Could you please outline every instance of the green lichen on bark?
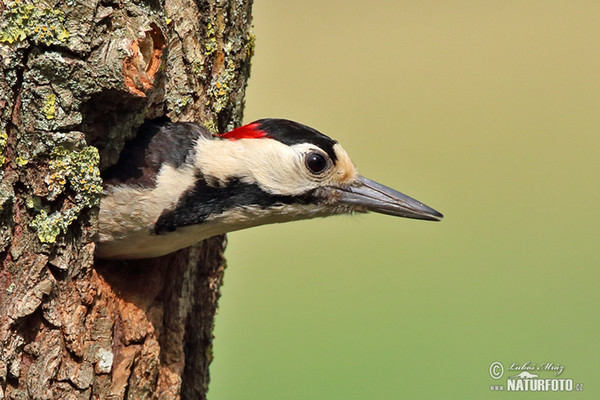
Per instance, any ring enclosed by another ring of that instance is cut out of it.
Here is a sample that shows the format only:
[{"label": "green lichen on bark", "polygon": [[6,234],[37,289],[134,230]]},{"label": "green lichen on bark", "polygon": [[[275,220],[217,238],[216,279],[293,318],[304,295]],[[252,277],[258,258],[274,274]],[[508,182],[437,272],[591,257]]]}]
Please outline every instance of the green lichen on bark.
[{"label": "green lichen on bark", "polygon": [[27,158],[20,155],[16,157],[15,156],[15,161],[18,166],[21,167],[22,167],[28,164],[29,160]]},{"label": "green lichen on bark", "polygon": [[233,90],[233,83],[237,77],[236,70],[236,65],[233,59],[228,55],[231,50],[231,46],[225,46],[225,53],[226,61],[225,68],[220,73],[214,76],[207,92],[209,96],[213,98],[213,108],[217,113],[224,109],[229,104],[230,96]]},{"label": "green lichen on bark", "polygon": [[51,120],[49,119],[54,119],[56,110],[55,107],[56,99],[56,95],[54,94],[49,94],[46,98],[44,104],[43,112],[44,112],[46,119]]},{"label": "green lichen on bark", "polygon": [[1,166],[5,163],[6,159],[4,152],[5,152],[7,143],[8,137],[7,133],[5,131],[1,131],[0,134],[0,166]]},{"label": "green lichen on bark", "polygon": [[39,240],[44,243],[54,243],[59,234],[64,234],[71,223],[76,220],[84,208],[98,206],[102,189],[102,182],[98,168],[99,156],[97,149],[91,145],[80,151],[69,151],[62,147],[58,147],[54,152],[54,157],[50,162],[50,173],[47,179],[50,191],[47,199],[53,201],[66,190],[67,186],[75,192],[73,204],[68,208],[49,213],[47,209],[41,209],[29,226],[36,229]]},{"label": "green lichen on bark", "polygon": [[256,37],[251,28],[248,32],[248,39],[246,45],[246,54],[248,58],[252,58],[254,54],[255,50],[256,42],[255,44],[256,38]]},{"label": "green lichen on bark", "polygon": [[64,41],[69,37],[69,33],[64,26],[65,14],[59,10],[55,9],[44,8],[24,1],[16,0],[11,2],[6,2],[6,8],[1,16],[0,31],[0,42],[9,43],[19,42],[29,38],[35,42],[47,45],[56,44]]},{"label": "green lichen on bark", "polygon": [[218,50],[218,45],[216,37],[216,33],[214,27],[212,23],[207,24],[207,31],[205,44],[206,56],[210,56]]}]

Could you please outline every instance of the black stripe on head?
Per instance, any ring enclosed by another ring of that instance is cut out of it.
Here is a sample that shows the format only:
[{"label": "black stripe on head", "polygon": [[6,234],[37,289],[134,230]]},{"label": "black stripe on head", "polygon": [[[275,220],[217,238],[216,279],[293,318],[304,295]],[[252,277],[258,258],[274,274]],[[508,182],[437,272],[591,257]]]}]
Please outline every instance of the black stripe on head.
[{"label": "black stripe on head", "polygon": [[244,183],[236,179],[229,181],[225,187],[210,186],[203,177],[199,176],[194,187],[183,194],[174,209],[164,211],[159,217],[154,228],[156,234],[171,232],[181,227],[203,223],[212,216],[215,216],[236,208],[251,207],[256,207],[264,209],[280,204],[308,204],[311,196],[293,196],[275,195],[265,192],[258,185]]},{"label": "black stripe on head", "polygon": [[327,153],[334,163],[338,160],[333,148],[337,142],[313,128],[307,126],[290,120],[282,119],[262,119],[254,122],[258,124],[258,129],[266,133],[267,136],[280,142],[287,145],[291,145],[303,143],[310,143],[317,146]]}]

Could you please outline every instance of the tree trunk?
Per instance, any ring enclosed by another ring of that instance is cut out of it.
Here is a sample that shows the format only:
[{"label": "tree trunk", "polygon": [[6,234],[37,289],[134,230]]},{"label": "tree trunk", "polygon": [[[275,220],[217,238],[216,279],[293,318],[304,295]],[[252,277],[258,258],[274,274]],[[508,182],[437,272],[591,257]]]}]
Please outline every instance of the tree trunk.
[{"label": "tree trunk", "polygon": [[142,121],[166,116],[173,121],[196,121],[215,131],[225,131],[241,123],[245,87],[253,48],[253,37],[250,32],[252,0],[172,0],[0,1],[0,399],[116,399],[129,398],[194,399],[207,397],[213,323],[224,269],[225,237],[214,237],[196,246],[161,258],[126,262],[95,261],[93,241],[102,186],[100,172],[115,163],[126,140],[133,138]]}]

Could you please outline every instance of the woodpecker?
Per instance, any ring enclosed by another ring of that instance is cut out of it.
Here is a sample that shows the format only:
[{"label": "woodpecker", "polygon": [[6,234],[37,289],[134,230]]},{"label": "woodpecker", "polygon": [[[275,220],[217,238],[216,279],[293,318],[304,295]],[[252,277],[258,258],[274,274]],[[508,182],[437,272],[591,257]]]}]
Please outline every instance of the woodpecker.
[{"label": "woodpecker", "polygon": [[212,236],[260,225],[352,213],[374,212],[408,218],[437,221],[442,220],[442,214],[416,200],[390,188],[361,176],[345,151],[336,141],[308,126],[286,119],[262,119],[222,134],[210,134],[207,129],[193,123],[145,123],[136,138],[127,143],[118,162],[104,173],[105,190],[99,212],[99,229],[96,239],[98,256],[102,258],[135,259],[161,256],[192,245]]}]

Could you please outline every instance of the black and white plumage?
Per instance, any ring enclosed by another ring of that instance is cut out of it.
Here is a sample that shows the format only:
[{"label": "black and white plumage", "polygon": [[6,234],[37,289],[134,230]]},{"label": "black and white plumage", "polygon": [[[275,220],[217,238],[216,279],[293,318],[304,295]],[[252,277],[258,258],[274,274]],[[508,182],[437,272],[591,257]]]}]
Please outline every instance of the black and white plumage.
[{"label": "black and white plumage", "polygon": [[220,135],[212,135],[204,128],[192,123],[145,124],[136,138],[127,144],[118,163],[104,173],[106,192],[101,203],[97,241],[97,252],[100,257],[125,259],[157,257],[194,244],[211,236],[259,225],[349,213],[371,211],[403,217],[440,221],[442,214],[403,194],[360,176],[348,155],[336,141],[309,127],[292,121],[280,119],[263,119]]}]

